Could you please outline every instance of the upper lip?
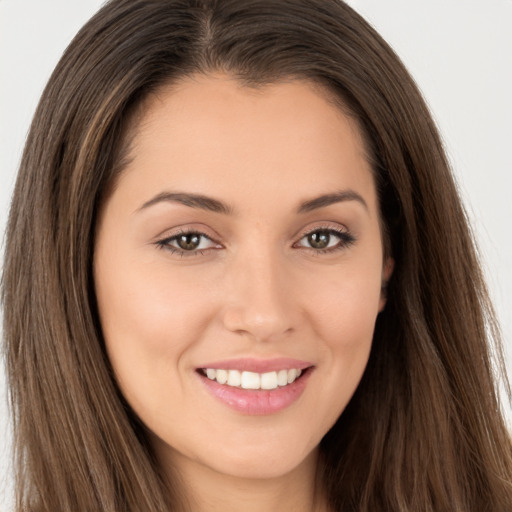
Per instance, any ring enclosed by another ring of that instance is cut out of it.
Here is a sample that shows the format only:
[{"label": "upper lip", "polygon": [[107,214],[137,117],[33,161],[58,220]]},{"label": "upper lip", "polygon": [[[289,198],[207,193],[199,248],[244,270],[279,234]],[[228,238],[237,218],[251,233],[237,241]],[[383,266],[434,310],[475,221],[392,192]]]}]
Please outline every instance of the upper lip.
[{"label": "upper lip", "polygon": [[209,368],[214,369],[223,369],[230,370],[249,371],[257,373],[262,373],[287,369],[300,369],[302,370],[314,366],[311,362],[290,358],[281,357],[283,358],[262,359],[250,358],[241,358],[210,362],[209,362],[197,368],[205,369]]}]

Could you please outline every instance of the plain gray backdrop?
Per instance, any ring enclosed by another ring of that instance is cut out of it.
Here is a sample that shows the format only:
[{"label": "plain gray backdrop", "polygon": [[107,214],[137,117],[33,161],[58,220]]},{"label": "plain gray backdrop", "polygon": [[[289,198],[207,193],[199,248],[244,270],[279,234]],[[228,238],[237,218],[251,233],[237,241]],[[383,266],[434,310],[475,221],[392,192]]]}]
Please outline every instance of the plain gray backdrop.
[{"label": "plain gray backdrop", "polygon": [[[423,91],[440,129],[479,243],[486,273],[504,334],[509,369],[512,369],[512,127],[512,0],[351,0],[350,4],[370,21],[399,54]],[[4,232],[17,167],[30,121],[45,83],[63,51],[76,32],[103,2],[98,0],[0,0],[0,233]],[[10,465],[11,435],[9,429],[4,367],[0,371],[0,510],[9,510],[12,502],[12,483]]]}]

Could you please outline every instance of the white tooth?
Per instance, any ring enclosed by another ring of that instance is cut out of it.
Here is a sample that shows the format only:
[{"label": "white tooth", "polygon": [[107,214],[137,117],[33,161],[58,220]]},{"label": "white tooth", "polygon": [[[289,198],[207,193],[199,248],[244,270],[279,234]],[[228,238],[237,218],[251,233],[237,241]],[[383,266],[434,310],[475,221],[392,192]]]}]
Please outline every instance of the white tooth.
[{"label": "white tooth", "polygon": [[288,383],[288,371],[286,370],[280,370],[277,374],[277,384],[280,386],[286,386]]},{"label": "white tooth", "polygon": [[228,378],[228,374],[227,370],[223,370],[219,369],[217,370],[216,371],[216,378],[217,382],[221,384],[225,384],[227,382]]},{"label": "white tooth", "polygon": [[283,387],[293,382],[302,374],[302,370],[298,369],[282,370],[275,372],[269,372],[261,374],[245,371],[217,369],[208,368],[204,370],[206,375],[209,379],[214,380],[221,384],[228,384],[229,386],[255,390],[260,389],[271,390],[275,389],[279,386]]},{"label": "white tooth", "polygon": [[240,386],[241,382],[241,373],[237,370],[229,370],[228,373],[228,377],[227,384],[230,386],[236,387]]},{"label": "white tooth", "polygon": [[[288,384],[291,384],[297,377],[297,370],[295,369],[289,369],[287,375],[287,380]],[[217,375],[217,379],[218,381],[218,377]]]},{"label": "white tooth", "polygon": [[245,389],[260,389],[260,377],[258,373],[244,371],[241,375],[241,387]]},{"label": "white tooth", "polygon": [[263,373],[261,376],[261,389],[271,390],[272,389],[276,389],[278,385],[277,378],[277,374],[274,370],[274,372]]}]

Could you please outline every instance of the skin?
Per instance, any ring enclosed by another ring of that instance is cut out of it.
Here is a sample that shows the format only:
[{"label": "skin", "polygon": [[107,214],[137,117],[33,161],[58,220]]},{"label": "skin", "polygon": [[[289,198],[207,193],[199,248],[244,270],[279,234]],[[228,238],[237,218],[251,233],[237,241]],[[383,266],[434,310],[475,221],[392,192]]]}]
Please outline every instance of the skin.
[{"label": "skin", "polygon": [[[384,261],[376,189],[358,126],[330,101],[325,92],[304,81],[289,81],[250,90],[228,75],[196,75],[159,91],[147,101],[137,124],[128,165],[100,214],[94,258],[94,276],[101,321],[109,357],[123,395],[146,426],[161,464],[179,469],[194,510],[327,510],[324,498],[315,483],[318,443],[343,411],[359,383],[368,359],[376,317],[385,305],[381,287],[392,271],[392,260]],[[257,416],[238,413],[211,395],[198,377],[197,368],[204,363],[242,357],[262,359],[288,357],[308,361],[314,366],[301,398],[280,412]],[[176,192],[206,195],[226,204],[232,213],[214,212],[173,201],[152,201],[159,193]],[[199,249],[181,255],[168,248],[180,249],[175,236],[188,230],[205,233]],[[352,197],[298,214],[301,202],[341,191],[351,191]],[[307,233],[339,229],[344,235],[328,234],[330,253],[313,247]]]}]

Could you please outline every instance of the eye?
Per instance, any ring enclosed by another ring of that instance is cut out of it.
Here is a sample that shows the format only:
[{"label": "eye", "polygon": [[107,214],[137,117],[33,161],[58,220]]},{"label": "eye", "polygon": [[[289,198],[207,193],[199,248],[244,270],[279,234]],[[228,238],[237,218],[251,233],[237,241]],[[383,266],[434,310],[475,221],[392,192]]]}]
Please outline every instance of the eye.
[{"label": "eye", "polygon": [[328,228],[320,228],[307,233],[297,242],[296,246],[314,250],[321,253],[330,252],[346,248],[355,242],[355,237],[348,232],[340,229]]},{"label": "eye", "polygon": [[220,248],[221,246],[215,242],[205,234],[200,232],[192,231],[188,232],[184,231],[177,234],[158,241],[156,243],[159,248],[169,250],[174,253],[177,253],[183,256],[188,256],[201,254],[206,250],[214,248]]}]

